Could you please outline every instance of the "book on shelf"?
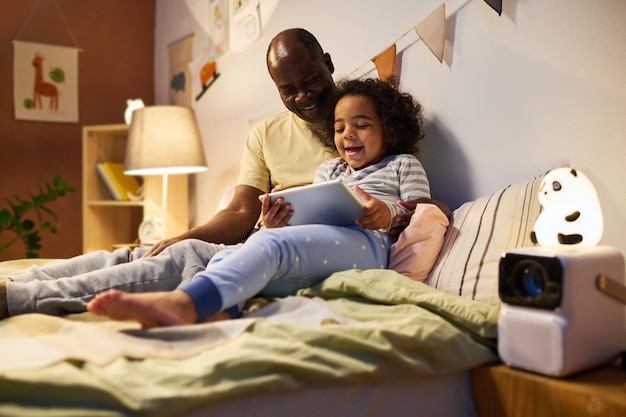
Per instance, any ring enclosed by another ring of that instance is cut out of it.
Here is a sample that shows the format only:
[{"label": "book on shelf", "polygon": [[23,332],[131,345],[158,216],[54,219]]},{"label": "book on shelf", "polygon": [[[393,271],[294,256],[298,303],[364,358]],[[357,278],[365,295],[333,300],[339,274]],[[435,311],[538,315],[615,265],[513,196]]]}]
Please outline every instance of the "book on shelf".
[{"label": "book on shelf", "polygon": [[96,169],[103,181],[106,185],[115,200],[124,201],[129,201],[129,193],[135,195],[139,192],[140,184],[134,176],[124,174],[124,164],[115,162],[102,162],[97,164],[96,165]]}]

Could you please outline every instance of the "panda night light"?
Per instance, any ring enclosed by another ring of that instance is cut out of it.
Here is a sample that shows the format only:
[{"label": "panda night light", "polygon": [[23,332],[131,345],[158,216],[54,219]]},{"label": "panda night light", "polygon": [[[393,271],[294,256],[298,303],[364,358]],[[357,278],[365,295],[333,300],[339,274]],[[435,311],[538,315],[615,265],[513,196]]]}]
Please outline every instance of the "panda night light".
[{"label": "panda night light", "polygon": [[550,170],[544,178],[541,184],[538,198],[543,208],[537,219],[531,237],[532,241],[542,246],[551,247],[567,246],[574,247],[587,247],[597,245],[602,237],[603,229],[603,218],[600,203],[595,189],[588,177],[578,170],[567,167]]}]

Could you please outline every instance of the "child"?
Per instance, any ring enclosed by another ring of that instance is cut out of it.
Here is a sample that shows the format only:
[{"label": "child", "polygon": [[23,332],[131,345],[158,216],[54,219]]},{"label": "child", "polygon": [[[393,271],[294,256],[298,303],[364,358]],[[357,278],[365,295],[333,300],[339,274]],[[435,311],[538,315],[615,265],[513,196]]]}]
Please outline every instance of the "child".
[{"label": "child", "polygon": [[[87,307],[90,312],[119,320],[135,319],[145,327],[195,323],[231,317],[225,311],[234,308],[247,299],[258,294],[266,296],[285,296],[320,282],[334,272],[349,269],[387,268],[390,249],[396,239],[388,233],[397,214],[407,210],[396,202],[430,196],[428,180],[421,164],[415,156],[418,141],[423,137],[421,107],[409,94],[398,92],[390,82],[369,79],[340,82],[332,100],[335,115],[326,122],[326,146],[334,144],[341,157],[324,162],[317,171],[314,183],[340,178],[354,189],[365,205],[363,215],[354,226],[342,227],[317,224],[285,227],[289,216],[252,235],[239,249],[223,251],[214,256],[204,271],[173,291],[134,294],[113,290],[96,296]],[[267,197],[262,206],[263,220],[283,203],[280,199],[271,205]]]}]

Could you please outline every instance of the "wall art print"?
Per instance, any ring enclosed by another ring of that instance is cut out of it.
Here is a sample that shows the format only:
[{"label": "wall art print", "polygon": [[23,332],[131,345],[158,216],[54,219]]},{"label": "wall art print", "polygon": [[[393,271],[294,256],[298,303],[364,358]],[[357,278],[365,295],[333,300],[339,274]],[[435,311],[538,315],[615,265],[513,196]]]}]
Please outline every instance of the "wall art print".
[{"label": "wall art print", "polygon": [[78,105],[78,48],[20,41],[14,40],[14,102],[15,118],[19,120],[26,120],[56,122],[79,122]]}]

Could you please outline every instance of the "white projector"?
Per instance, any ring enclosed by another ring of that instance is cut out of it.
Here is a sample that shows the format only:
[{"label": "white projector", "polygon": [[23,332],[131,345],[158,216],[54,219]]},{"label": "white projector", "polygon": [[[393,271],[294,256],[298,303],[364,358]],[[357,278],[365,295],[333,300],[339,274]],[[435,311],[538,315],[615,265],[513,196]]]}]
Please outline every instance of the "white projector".
[{"label": "white projector", "polygon": [[[498,322],[498,350],[501,358],[507,365],[551,376],[564,376],[605,363],[615,358],[625,350],[625,311],[623,298],[624,294],[624,257],[617,249],[604,246],[581,248],[560,247],[556,248],[541,247],[523,248],[508,251],[500,260],[499,281],[499,294],[502,304]],[[617,290],[618,294],[609,296],[603,291],[606,287]]]}]

